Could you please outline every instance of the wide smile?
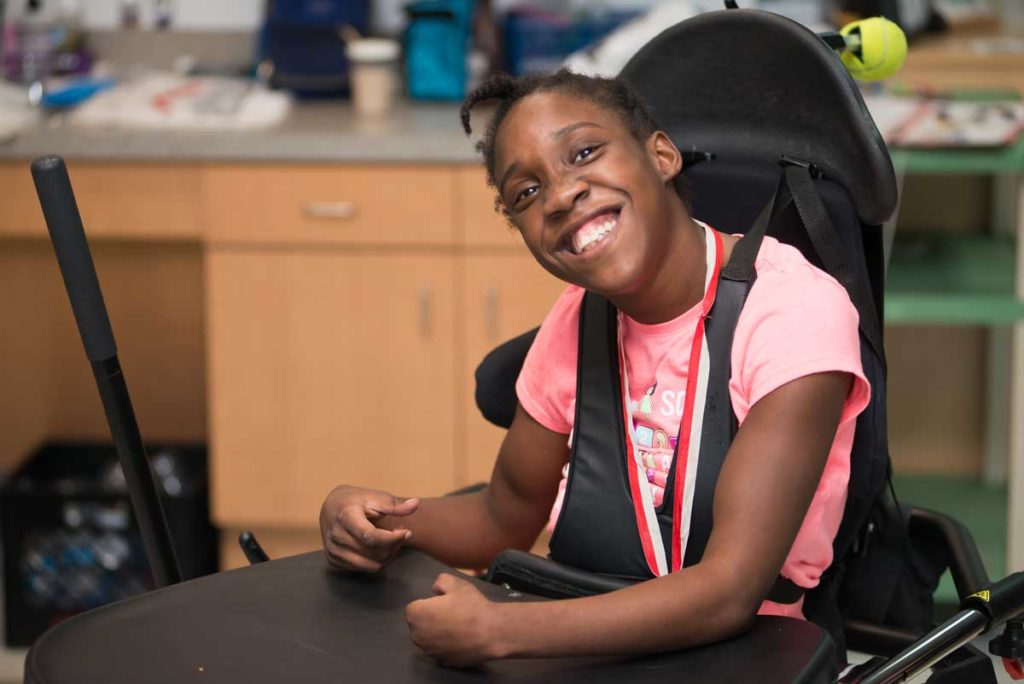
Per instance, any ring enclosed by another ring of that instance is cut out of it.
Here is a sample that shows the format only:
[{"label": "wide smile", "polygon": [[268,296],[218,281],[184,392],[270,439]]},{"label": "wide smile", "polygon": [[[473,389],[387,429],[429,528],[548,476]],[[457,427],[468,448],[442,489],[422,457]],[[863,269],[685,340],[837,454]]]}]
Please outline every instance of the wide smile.
[{"label": "wide smile", "polygon": [[600,210],[587,217],[578,225],[567,231],[565,235],[559,240],[558,252],[564,256],[569,255],[576,258],[589,259],[593,258],[612,242],[617,234],[620,221],[621,207]]}]

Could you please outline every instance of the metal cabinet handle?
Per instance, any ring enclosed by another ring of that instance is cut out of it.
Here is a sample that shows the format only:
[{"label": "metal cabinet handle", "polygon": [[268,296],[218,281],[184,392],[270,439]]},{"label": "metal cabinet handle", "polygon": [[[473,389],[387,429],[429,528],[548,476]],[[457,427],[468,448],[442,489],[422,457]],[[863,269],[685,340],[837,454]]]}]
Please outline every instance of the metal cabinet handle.
[{"label": "metal cabinet handle", "polygon": [[432,330],[432,290],[431,285],[427,284],[420,287],[418,294],[419,324],[421,334],[425,337],[429,337]]},{"label": "metal cabinet handle", "polygon": [[307,218],[324,219],[348,219],[353,218],[356,214],[356,205],[350,201],[312,201],[306,203],[303,207],[303,213]]},{"label": "metal cabinet handle", "polygon": [[484,322],[485,334],[488,340],[492,342],[497,341],[499,333],[498,315],[499,305],[499,291],[497,287],[489,286],[484,290]]}]

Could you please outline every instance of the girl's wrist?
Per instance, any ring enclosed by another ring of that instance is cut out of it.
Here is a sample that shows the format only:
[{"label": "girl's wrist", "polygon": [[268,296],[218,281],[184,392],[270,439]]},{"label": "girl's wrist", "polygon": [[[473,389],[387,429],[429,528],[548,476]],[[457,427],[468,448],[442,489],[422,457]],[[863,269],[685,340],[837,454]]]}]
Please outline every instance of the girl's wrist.
[{"label": "girl's wrist", "polygon": [[491,602],[490,634],[488,638],[488,659],[497,660],[513,657],[519,654],[518,636],[522,633],[516,625],[517,604]]}]

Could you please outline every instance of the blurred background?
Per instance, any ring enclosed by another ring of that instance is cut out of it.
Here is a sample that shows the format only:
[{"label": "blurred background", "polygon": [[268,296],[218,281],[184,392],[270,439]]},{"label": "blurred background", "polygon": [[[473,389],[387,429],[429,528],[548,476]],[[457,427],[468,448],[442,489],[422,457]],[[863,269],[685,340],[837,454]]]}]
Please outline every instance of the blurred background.
[{"label": "blurred background", "polygon": [[[561,66],[612,75],[652,36],[683,18],[723,7],[720,0],[517,1],[488,0],[0,0],[0,459],[6,650],[0,650],[0,681],[20,681],[23,650],[44,629],[72,614],[152,587],[94,384],[67,303],[28,171],[29,160],[45,152],[65,155],[90,240],[132,396],[186,571],[190,577],[244,563],[234,539],[251,528],[273,557],[317,548],[319,504],[336,483],[355,483],[409,495],[441,494],[488,478],[502,433],[484,422],[473,404],[474,367],[495,345],[538,324],[562,287],[535,264],[493,208],[493,193],[457,118],[460,98],[489,72],[535,73]],[[900,208],[885,229],[890,254],[886,305],[891,449],[899,498],[954,514],[971,528],[994,578],[1024,566],[1024,259],[1018,234],[1024,229],[1024,109],[1024,3],[1017,0],[740,0],[739,5],[780,12],[820,32],[860,17],[884,15],[900,23],[911,40],[906,67],[884,82],[862,84],[865,100],[890,148],[903,193]]]}]

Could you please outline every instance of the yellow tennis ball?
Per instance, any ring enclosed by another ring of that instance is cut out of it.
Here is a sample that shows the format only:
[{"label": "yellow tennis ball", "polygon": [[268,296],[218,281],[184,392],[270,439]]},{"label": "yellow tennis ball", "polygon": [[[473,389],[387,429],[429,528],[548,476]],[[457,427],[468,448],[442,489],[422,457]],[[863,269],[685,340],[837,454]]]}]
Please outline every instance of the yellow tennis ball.
[{"label": "yellow tennis ball", "polygon": [[850,42],[860,39],[860,47],[852,46],[840,54],[841,60],[855,78],[862,81],[876,81],[885,79],[897,72],[903,65],[907,52],[907,43],[905,35],[898,25],[883,17],[873,17],[854,22],[842,28],[840,32]]}]

